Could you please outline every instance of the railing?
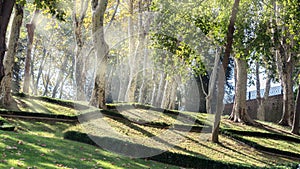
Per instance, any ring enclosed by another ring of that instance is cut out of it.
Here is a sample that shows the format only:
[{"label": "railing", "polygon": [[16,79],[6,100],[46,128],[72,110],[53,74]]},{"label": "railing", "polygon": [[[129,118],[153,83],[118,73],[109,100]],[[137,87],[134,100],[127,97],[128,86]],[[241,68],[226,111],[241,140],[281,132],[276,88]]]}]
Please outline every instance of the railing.
[{"label": "railing", "polygon": [[[276,87],[271,87],[269,92],[269,96],[274,96],[283,94],[283,91],[281,86],[274,86]],[[247,92],[247,100],[251,100],[256,99],[257,92],[256,91],[256,90],[252,91]],[[234,95],[232,96],[227,96],[226,100],[227,100],[226,104],[231,103],[234,101]],[[261,97],[263,97],[265,90],[266,89],[261,89],[260,91]]]}]

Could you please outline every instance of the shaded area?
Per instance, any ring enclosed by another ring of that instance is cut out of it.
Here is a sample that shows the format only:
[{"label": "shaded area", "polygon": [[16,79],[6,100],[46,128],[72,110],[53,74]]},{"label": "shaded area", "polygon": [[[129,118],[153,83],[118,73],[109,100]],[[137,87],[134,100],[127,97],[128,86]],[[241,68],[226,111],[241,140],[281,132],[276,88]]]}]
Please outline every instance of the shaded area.
[{"label": "shaded area", "polygon": [[[228,163],[217,161],[212,160],[202,155],[203,158],[186,155],[177,153],[169,152],[168,151],[151,157],[147,157],[146,159],[152,160],[169,164],[183,167],[205,169],[218,168],[227,169],[236,168],[241,169],[260,168],[258,167],[253,167],[247,166],[240,164],[236,164]],[[109,144],[114,145],[113,149],[116,153],[120,153],[120,149],[123,152],[129,152],[132,154],[136,155],[142,152],[147,151],[152,152],[150,151],[156,152],[160,150],[142,145],[136,144],[129,142],[120,140],[113,138],[93,136],[90,136],[84,133],[73,131],[69,131],[64,134],[64,138],[67,139],[81,142],[86,143],[91,145],[95,145],[95,143],[90,137],[98,141],[100,141],[104,144]]]},{"label": "shaded area", "polygon": [[[287,151],[281,150],[275,148],[267,147],[253,141],[240,137],[239,134],[235,134],[240,132],[241,136],[243,132],[236,131],[230,132],[233,130],[222,129],[221,132],[222,134],[230,137],[244,143],[245,144],[258,150],[276,154],[286,156],[293,158],[297,158],[300,159],[300,154]],[[278,138],[278,139],[282,139],[287,138],[297,142],[297,144],[299,140],[297,139],[295,140],[287,136],[288,137],[282,136],[284,135],[280,136],[278,134],[278,136],[282,138]],[[266,135],[267,136],[263,138],[273,137],[277,135],[271,135],[273,134],[271,133],[268,134],[266,133],[261,133],[260,136],[263,137],[263,135],[261,134],[266,134]],[[259,133],[253,132],[254,133],[249,132],[248,135],[255,133],[257,134]],[[245,133],[247,133],[246,131]],[[235,132],[237,133],[234,133]]]}]

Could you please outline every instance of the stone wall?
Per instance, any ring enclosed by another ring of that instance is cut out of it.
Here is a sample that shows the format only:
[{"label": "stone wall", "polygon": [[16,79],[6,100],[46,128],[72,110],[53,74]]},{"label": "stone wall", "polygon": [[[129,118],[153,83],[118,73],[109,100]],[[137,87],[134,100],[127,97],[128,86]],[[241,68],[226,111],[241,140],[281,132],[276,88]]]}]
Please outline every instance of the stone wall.
[{"label": "stone wall", "polygon": [[[283,106],[283,95],[278,95],[274,96],[270,96],[267,101],[266,104],[266,110],[264,115],[258,114],[257,113],[258,104],[256,99],[248,100],[247,101],[247,111],[250,117],[254,119],[258,119],[260,120],[273,122],[277,123],[281,119]],[[233,103],[229,104],[226,104],[224,108],[224,115],[230,115],[232,110],[233,104]]]}]

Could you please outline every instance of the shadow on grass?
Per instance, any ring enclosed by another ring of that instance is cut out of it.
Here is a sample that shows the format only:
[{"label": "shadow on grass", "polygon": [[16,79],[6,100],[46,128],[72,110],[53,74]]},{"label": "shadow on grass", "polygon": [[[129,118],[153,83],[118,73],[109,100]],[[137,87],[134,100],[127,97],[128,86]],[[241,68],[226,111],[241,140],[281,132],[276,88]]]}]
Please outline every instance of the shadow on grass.
[{"label": "shadow on grass", "polygon": [[179,116],[185,120],[187,120],[195,123],[196,124],[203,125],[207,125],[207,123],[206,122],[190,116],[179,112],[180,111],[164,109],[155,107],[149,105],[145,105],[138,103],[122,103],[120,104],[108,104],[107,107],[110,110],[119,110],[123,111],[127,110],[138,109],[149,110],[164,113],[162,114],[167,115],[172,118],[176,120],[180,120],[181,119],[177,117]]},{"label": "shadow on grass", "polygon": [[[201,154],[202,157],[198,157],[187,155],[176,153],[166,151],[156,155],[150,157],[146,157],[146,159],[152,160],[165,163],[182,167],[205,169],[218,168],[226,169],[233,168],[256,168],[239,164],[227,163],[213,160],[208,158]],[[111,145],[110,150],[114,152],[119,153],[126,155],[139,156],[143,156],[142,152],[159,152],[163,150],[161,150],[149,147],[142,145],[129,142],[113,138],[105,137],[91,136],[90,137],[87,134],[73,131],[69,131],[65,133],[64,138],[76,141],[83,142],[88,144],[95,145],[94,139],[102,145]],[[93,138],[93,140],[90,138],[91,137]]]},{"label": "shadow on grass", "polygon": [[[109,110],[97,110],[82,114],[77,117],[79,118],[81,123],[88,122],[88,121],[104,117],[101,115],[105,115],[104,116],[112,119],[117,120],[120,122],[126,122],[128,126],[129,123],[134,124],[151,127],[161,129],[171,129],[179,131],[185,131],[201,133],[211,131],[211,127],[209,126],[198,126],[194,125],[174,124],[168,124],[164,122],[145,122],[147,121],[129,119],[125,116],[115,111]],[[205,130],[202,129],[206,128],[205,129]]]},{"label": "shadow on grass", "polygon": [[121,157],[102,150],[96,151],[94,147],[89,146],[75,142],[54,138],[48,138],[26,134],[21,135],[16,133],[10,132],[1,132],[1,141],[0,146],[2,150],[2,155],[0,158],[0,166],[3,168],[35,168],[34,166],[41,168],[65,168],[63,167],[72,168],[113,168],[111,167],[120,168],[140,168],[149,164],[149,163],[142,160],[132,160],[128,158]]},{"label": "shadow on grass", "polygon": [[[275,148],[267,147],[253,141],[241,137],[238,135],[248,134],[247,136],[252,136],[256,137],[255,133],[256,134],[259,134],[262,138],[266,138],[271,137],[275,139],[276,139],[275,136],[282,137],[276,140],[287,138],[293,141],[297,141],[299,139],[295,140],[291,137],[288,136],[278,135],[271,133],[265,133],[253,132],[241,131],[225,129],[221,129],[221,133],[224,135],[228,136],[241,142],[245,144],[258,150],[285,156],[289,156],[288,157],[300,159],[300,154],[287,151],[281,150]],[[253,134],[255,135],[250,135]],[[265,135],[267,136],[262,136]],[[258,135],[257,137],[259,137]]]}]

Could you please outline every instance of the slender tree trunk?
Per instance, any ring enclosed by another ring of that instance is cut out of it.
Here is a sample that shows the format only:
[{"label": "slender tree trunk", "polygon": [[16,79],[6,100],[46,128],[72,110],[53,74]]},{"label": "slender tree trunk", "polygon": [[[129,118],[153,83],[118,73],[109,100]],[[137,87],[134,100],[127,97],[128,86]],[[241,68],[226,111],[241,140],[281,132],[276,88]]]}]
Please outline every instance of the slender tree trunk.
[{"label": "slender tree trunk", "polygon": [[164,88],[162,97],[160,107],[164,109],[166,109],[170,98],[169,99],[170,81],[168,80],[167,79],[164,85]]},{"label": "slender tree trunk", "polygon": [[108,46],[104,38],[104,32],[103,28],[104,24],[104,15],[107,5],[108,1],[106,0],[92,0],[92,23],[93,43],[97,60],[97,68],[95,77],[94,88],[92,94],[91,100],[90,101],[90,105],[100,108],[106,109],[105,100],[105,95],[107,64]]},{"label": "slender tree trunk", "polygon": [[83,20],[85,19],[86,13],[88,6],[88,0],[81,0],[81,9],[78,13],[80,14],[78,16],[77,11],[77,5],[76,0],[73,1],[74,5],[72,17],[73,23],[73,30],[76,43],[75,51],[75,72],[76,92],[76,100],[86,100],[85,91],[85,86],[86,80],[85,71],[84,53],[82,51],[83,46],[84,44],[84,40],[82,36]]},{"label": "slender tree trunk", "polygon": [[151,81],[153,82],[153,86],[151,96],[151,101],[150,102],[152,106],[155,106],[156,98],[156,91],[157,89],[155,72],[156,71],[152,70],[152,76]]},{"label": "slender tree trunk", "polygon": [[266,109],[265,111],[266,107],[265,109],[266,104],[265,106],[267,100],[268,100],[270,88],[271,86],[271,79],[269,71],[267,72],[267,76],[265,90],[263,98],[262,97],[260,103],[259,101],[259,106],[257,112],[258,119],[263,120],[265,120],[265,113]]},{"label": "slender tree trunk", "polygon": [[279,77],[281,81],[283,89],[283,112],[282,117],[278,124],[288,126],[292,123],[291,117],[292,119],[294,111],[293,88],[293,85],[292,76],[294,65],[294,59],[290,52],[288,48],[290,48],[289,44],[286,43],[286,37],[284,37],[280,38],[279,34],[279,29],[284,29],[284,26],[279,26],[277,23],[278,12],[278,8],[275,1],[274,0],[273,7],[275,18],[272,19],[273,28],[272,30],[273,35],[273,39],[275,46],[276,65],[279,73]]},{"label": "slender tree trunk", "polygon": [[56,80],[56,83],[53,89],[52,94],[52,98],[55,98],[58,91],[59,86],[60,86],[63,81],[64,77],[64,74],[66,71],[68,60],[68,56],[64,56],[64,60],[60,68],[59,73]]},{"label": "slender tree trunk", "polygon": [[139,47],[141,44],[140,40],[138,43],[136,49],[135,48],[135,43],[134,36],[133,31],[134,33],[133,16],[133,6],[134,0],[128,0],[129,10],[128,27],[129,45],[129,55],[128,53],[129,61],[129,67],[130,71],[129,78],[128,86],[126,92],[125,101],[130,102],[134,102],[135,100],[135,93],[137,82],[137,70],[138,66],[135,65],[139,64],[137,60],[137,52],[140,47]]},{"label": "slender tree trunk", "polygon": [[51,74],[52,61],[52,57],[53,56],[49,55],[50,56],[49,61],[50,61],[48,67],[46,75],[43,76],[45,76],[43,80],[44,85],[44,89],[43,96],[46,96],[48,94],[49,90],[48,91],[49,84],[51,77],[50,78]]},{"label": "slender tree trunk", "polygon": [[[222,61],[222,62],[224,73],[227,72],[227,68],[229,63],[229,58],[232,51],[233,37],[234,32],[234,28],[236,17],[238,12],[239,4],[240,0],[235,0],[232,10],[231,16],[230,18],[230,22],[228,26],[228,29],[226,43],[225,51],[223,60]],[[212,142],[218,142],[219,127],[220,119],[218,122],[217,120],[221,118],[216,116],[215,117],[215,123],[218,123],[218,125],[215,125],[213,129],[212,136]]]},{"label": "slender tree trunk", "polygon": [[155,101],[155,106],[159,107],[161,104],[163,97],[162,99],[163,95],[163,88],[165,84],[166,80],[166,76],[165,72],[161,72],[161,76],[160,79],[157,93]]},{"label": "slender tree trunk", "polygon": [[[221,119],[221,116],[224,109],[224,104],[223,102],[225,90],[224,91],[225,79],[225,74],[223,69],[219,69],[218,74],[217,92],[216,108],[216,112],[214,121],[213,126],[213,133],[218,133],[220,123]],[[212,140],[215,142],[219,142],[218,135],[214,134],[212,136]]]},{"label": "slender tree trunk", "polygon": [[178,84],[177,82],[173,80],[173,81],[170,97],[170,102],[167,108],[172,110],[175,109],[176,99],[177,90]]},{"label": "slender tree trunk", "polygon": [[299,85],[297,94],[297,98],[295,104],[296,105],[295,108],[294,118],[292,128],[291,133],[295,134],[299,134],[299,126],[300,110],[300,83]]},{"label": "slender tree trunk", "polygon": [[2,80],[5,75],[4,66],[4,62],[3,64],[5,54],[7,50],[6,43],[6,34],[8,25],[10,18],[15,2],[15,0],[6,0],[4,1],[0,1],[0,82],[2,82]]},{"label": "slender tree trunk", "polygon": [[34,91],[34,95],[37,95],[38,93],[38,87],[40,79],[42,74],[43,68],[45,64],[45,60],[47,53],[46,48],[45,50],[45,46],[43,49],[43,53],[42,57],[40,61],[40,65],[38,71],[37,77],[35,83],[33,93]]},{"label": "slender tree trunk", "polygon": [[[216,86],[217,82],[217,78],[220,62],[220,54],[217,50],[216,52],[214,66],[212,72],[210,76],[209,84],[209,88],[208,93],[206,97],[206,108],[208,113],[211,114],[215,114],[216,117],[216,113],[217,109],[216,106],[218,106],[218,102],[217,93],[216,89],[218,88]],[[220,119],[219,118],[215,118],[215,121],[213,125],[214,127],[212,132],[214,133],[218,133],[218,124],[216,120]],[[213,134],[212,136],[212,140],[215,142],[218,142],[218,134]],[[213,102],[217,102],[217,103],[215,103]]]},{"label": "slender tree trunk", "polygon": [[39,12],[40,11],[36,10],[33,15],[32,19],[31,19],[30,23],[26,24],[27,32],[27,39],[28,37],[27,44],[27,53],[25,61],[24,79],[23,90],[24,93],[29,93],[30,81],[30,67],[32,51],[33,46],[34,34],[35,29],[36,25],[36,20]]},{"label": "slender tree trunk", "polygon": [[9,106],[12,102],[11,89],[12,91],[12,79],[14,63],[17,45],[18,45],[18,41],[20,34],[20,29],[22,25],[23,15],[23,5],[16,4],[15,7],[14,17],[13,20],[9,38],[8,49],[4,58],[4,76],[2,79],[0,87],[0,91],[3,95],[4,96],[0,99],[1,101],[1,105],[5,106]]},{"label": "slender tree trunk", "polygon": [[259,105],[261,101],[261,97],[260,90],[261,90],[260,83],[260,78],[259,74],[260,74],[259,70],[260,66],[258,60],[256,63],[256,72],[255,70],[256,78],[256,99],[258,103],[258,105]]},{"label": "slender tree trunk", "polygon": [[119,72],[119,78],[120,82],[119,86],[118,101],[125,101],[126,87],[125,87],[127,83],[127,77],[124,72],[126,72],[123,70],[126,70],[125,66],[121,64],[121,68]]}]

